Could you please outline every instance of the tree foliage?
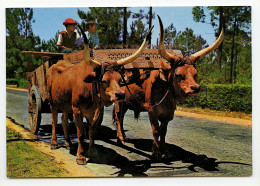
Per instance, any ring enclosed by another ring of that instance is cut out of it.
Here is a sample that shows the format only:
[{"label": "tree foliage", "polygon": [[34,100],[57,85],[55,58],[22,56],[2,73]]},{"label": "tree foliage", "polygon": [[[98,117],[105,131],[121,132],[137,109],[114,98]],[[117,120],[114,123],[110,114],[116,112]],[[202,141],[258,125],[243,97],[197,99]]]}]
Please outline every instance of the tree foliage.
[{"label": "tree foliage", "polygon": [[218,59],[216,59],[216,56],[212,56],[211,60],[206,57],[203,62],[205,64],[204,68],[208,68],[205,66],[213,61],[216,63],[212,64],[214,68],[219,70],[219,72],[215,72],[213,74],[208,70],[207,76],[211,77],[215,73],[220,77],[217,78],[219,82],[217,83],[242,83],[251,84],[252,78],[251,65],[252,67],[251,50],[251,7],[245,6],[234,6],[230,7],[193,7],[193,17],[196,22],[206,23],[206,18],[208,15],[211,24],[215,30],[215,35],[218,36],[222,27],[225,32],[225,38],[221,47],[218,53]]},{"label": "tree foliage", "polygon": [[79,17],[83,20],[81,24],[84,28],[86,24],[87,21],[93,20],[98,23],[97,30],[96,30],[99,35],[100,45],[103,46],[111,44],[120,44],[122,40],[122,37],[121,37],[123,25],[121,19],[123,15],[123,8],[119,8],[109,7],[110,8],[102,7],[91,7],[89,12],[85,12],[78,9],[78,13]]},{"label": "tree foliage", "polygon": [[[141,44],[142,40],[148,29],[142,21],[144,19],[146,19],[148,24],[151,22],[149,16],[149,12],[145,15],[144,10],[140,9],[137,13],[132,12],[125,7],[94,7],[89,9],[91,10],[87,12],[81,11],[83,10],[78,10],[78,16],[82,19],[81,26],[85,27],[87,21],[94,20],[97,24],[97,32],[99,35],[100,45],[103,47],[109,45],[126,44]],[[126,23],[130,16],[133,20],[130,26],[130,32],[127,31]],[[153,18],[156,17],[152,13]]]},{"label": "tree foliage", "polygon": [[181,32],[178,32],[175,39],[175,48],[176,48],[181,50],[184,56],[189,56],[194,53],[200,50],[201,50],[201,48],[207,44],[206,40],[205,40],[200,36],[195,36],[193,30],[189,28],[186,28],[185,31]]},{"label": "tree foliage", "polygon": [[40,45],[40,38],[34,35],[32,30],[31,25],[33,21],[33,10],[29,8],[7,8],[6,11],[6,65],[7,77],[13,77],[20,78],[25,77],[25,72],[29,72],[34,70],[35,66],[37,66],[41,63],[40,59],[34,56],[21,54],[21,51],[33,50],[38,51],[40,50],[39,43]]}]

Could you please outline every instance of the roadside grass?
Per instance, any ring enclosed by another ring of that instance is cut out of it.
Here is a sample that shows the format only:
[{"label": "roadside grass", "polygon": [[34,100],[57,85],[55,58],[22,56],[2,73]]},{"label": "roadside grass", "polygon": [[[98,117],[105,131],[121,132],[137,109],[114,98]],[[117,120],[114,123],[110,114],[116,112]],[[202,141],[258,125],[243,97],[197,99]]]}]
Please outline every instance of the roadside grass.
[{"label": "roadside grass", "polygon": [[229,117],[242,119],[251,120],[252,122],[252,114],[249,114],[241,112],[222,111],[214,110],[207,108],[202,108],[204,109],[197,107],[184,107],[178,106],[177,109],[178,110],[182,111],[195,113],[199,114],[212,115],[214,116]]},{"label": "roadside grass", "polygon": [[62,168],[55,162],[54,163],[54,158],[41,152],[28,144],[23,140],[19,134],[13,131],[7,127],[7,177],[32,177],[30,178],[39,177],[66,177],[70,176],[68,172]]}]

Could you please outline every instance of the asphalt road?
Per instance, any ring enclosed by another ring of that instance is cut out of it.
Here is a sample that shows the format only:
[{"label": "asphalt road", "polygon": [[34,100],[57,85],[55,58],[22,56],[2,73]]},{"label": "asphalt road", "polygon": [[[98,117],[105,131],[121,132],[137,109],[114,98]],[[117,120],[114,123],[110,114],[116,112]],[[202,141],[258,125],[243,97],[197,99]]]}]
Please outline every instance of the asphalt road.
[{"label": "asphalt road", "polygon": [[[252,128],[243,126],[210,121],[206,120],[182,117],[176,117],[169,124],[166,138],[167,146],[170,157],[168,162],[158,163],[151,160],[152,150],[152,135],[150,123],[146,113],[142,113],[138,121],[134,120],[133,111],[128,111],[125,116],[125,125],[126,134],[129,140],[125,145],[121,145],[117,142],[115,129],[112,124],[112,107],[107,107],[105,111],[104,119],[102,125],[99,129],[96,145],[99,154],[95,160],[89,161],[86,166],[101,177],[112,177],[123,176],[127,177],[138,176],[171,177],[176,176],[180,177],[187,176],[248,176],[252,175]],[[7,101],[6,115],[27,128],[29,127],[27,108],[28,93],[8,89],[6,97]],[[50,142],[51,135],[51,114],[42,114],[42,120],[39,135],[39,139]],[[59,124],[59,136],[58,140],[60,149],[76,159],[76,151],[69,151],[65,149],[61,126]],[[75,127],[74,123],[70,123],[70,136],[76,149],[77,143]],[[88,140],[86,140],[86,151],[88,147]]]}]

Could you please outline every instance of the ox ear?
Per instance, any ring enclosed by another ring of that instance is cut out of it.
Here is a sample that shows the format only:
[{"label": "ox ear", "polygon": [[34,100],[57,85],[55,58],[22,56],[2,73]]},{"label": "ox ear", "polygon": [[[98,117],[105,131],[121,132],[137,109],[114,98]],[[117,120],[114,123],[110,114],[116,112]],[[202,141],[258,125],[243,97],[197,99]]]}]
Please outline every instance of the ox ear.
[{"label": "ox ear", "polygon": [[92,73],[87,75],[84,79],[83,81],[86,83],[91,83],[95,81],[97,81],[96,74],[97,73],[93,72]]}]

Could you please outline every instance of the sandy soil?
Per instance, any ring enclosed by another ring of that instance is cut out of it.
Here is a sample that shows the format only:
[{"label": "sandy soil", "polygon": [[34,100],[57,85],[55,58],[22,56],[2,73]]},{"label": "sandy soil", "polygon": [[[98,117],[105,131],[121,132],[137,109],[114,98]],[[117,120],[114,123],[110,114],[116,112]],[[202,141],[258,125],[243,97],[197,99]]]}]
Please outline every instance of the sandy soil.
[{"label": "sandy soil", "polygon": [[194,118],[209,119],[207,120],[219,121],[221,122],[235,124],[242,125],[250,127],[252,127],[252,121],[250,120],[241,119],[237,118],[227,117],[215,116],[202,114],[192,113],[188,112],[180,111],[177,110],[175,113],[176,116],[181,116]]}]

